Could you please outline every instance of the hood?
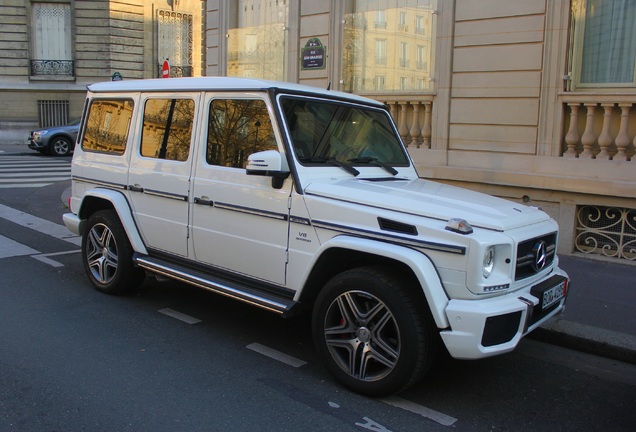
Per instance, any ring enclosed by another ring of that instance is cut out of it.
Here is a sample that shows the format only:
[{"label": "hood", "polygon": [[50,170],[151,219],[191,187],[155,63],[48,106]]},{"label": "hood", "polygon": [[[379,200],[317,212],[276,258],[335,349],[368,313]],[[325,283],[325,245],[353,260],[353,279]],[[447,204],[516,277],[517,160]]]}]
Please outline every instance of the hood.
[{"label": "hood", "polygon": [[405,213],[447,221],[452,218],[460,218],[469,222],[471,226],[500,231],[504,231],[549,220],[549,216],[535,207],[527,206],[473,191],[421,179],[412,180],[390,179],[370,179],[350,178],[329,182],[313,182],[304,189],[306,194]]}]

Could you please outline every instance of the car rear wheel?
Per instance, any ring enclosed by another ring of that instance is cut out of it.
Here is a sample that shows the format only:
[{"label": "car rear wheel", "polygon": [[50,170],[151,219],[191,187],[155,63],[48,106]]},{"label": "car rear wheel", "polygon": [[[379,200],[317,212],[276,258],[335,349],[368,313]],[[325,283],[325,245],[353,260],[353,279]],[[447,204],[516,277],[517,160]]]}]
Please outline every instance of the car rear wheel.
[{"label": "car rear wheel", "polygon": [[320,293],[314,307],[312,322],[313,337],[319,356],[336,379],[347,388],[367,396],[378,397],[398,392],[419,380],[429,369],[434,358],[435,346],[434,326],[429,313],[423,309],[425,303],[408,290],[406,283],[398,274],[387,269],[365,267],[347,271],[333,278]]},{"label": "car rear wheel", "polygon": [[67,138],[63,137],[54,137],[50,144],[50,153],[55,156],[65,156],[69,155],[72,149],[72,144]]},{"label": "car rear wheel", "polygon": [[145,271],[134,266],[132,259],[133,250],[122,224],[114,210],[103,210],[95,213],[89,218],[86,231],[82,238],[82,258],[86,272],[93,286],[100,291],[112,294],[124,293],[135,288],[141,284],[145,276]]}]

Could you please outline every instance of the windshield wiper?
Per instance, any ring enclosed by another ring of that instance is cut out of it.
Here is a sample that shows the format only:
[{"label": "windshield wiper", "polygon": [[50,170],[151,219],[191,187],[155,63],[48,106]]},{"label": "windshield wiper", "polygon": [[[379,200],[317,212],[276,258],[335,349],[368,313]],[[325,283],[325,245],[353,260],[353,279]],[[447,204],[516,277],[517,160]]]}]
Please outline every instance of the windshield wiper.
[{"label": "windshield wiper", "polygon": [[331,157],[323,157],[316,156],[312,157],[299,158],[300,162],[305,163],[319,163],[330,164],[334,166],[338,166],[354,176],[358,176],[360,173],[359,171],[349,164],[340,161],[335,158]]},{"label": "windshield wiper", "polygon": [[382,162],[375,158],[371,157],[362,157],[356,158],[348,159],[348,162],[373,165],[380,167],[384,169],[388,172],[394,176],[398,174],[397,170],[391,166]]}]

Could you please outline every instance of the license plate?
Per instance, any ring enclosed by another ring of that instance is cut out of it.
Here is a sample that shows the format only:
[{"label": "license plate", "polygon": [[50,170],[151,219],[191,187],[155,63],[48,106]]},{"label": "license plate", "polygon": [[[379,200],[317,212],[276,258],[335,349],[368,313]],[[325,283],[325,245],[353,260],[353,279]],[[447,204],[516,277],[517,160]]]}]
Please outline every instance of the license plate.
[{"label": "license plate", "polygon": [[551,288],[545,290],[542,295],[541,307],[543,311],[561,300],[564,296],[564,291],[566,282],[564,280],[557,285]]}]

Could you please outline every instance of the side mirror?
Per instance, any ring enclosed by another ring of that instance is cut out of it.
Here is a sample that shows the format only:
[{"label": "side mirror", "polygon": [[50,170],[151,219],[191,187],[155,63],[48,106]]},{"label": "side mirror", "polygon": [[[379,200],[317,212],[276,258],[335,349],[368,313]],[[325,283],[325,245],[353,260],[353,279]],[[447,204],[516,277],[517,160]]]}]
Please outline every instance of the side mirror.
[{"label": "side mirror", "polygon": [[253,175],[268,176],[272,177],[272,187],[278,189],[282,188],[283,182],[290,174],[289,167],[287,161],[280,152],[273,150],[268,150],[249,155],[246,167],[246,175]]}]

